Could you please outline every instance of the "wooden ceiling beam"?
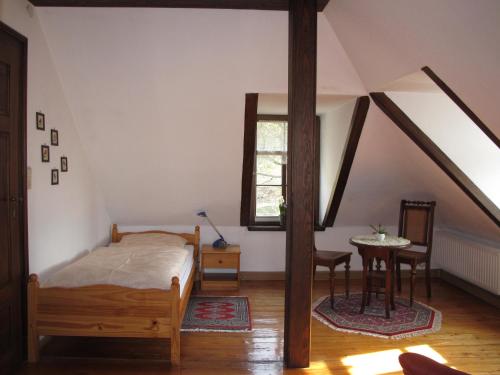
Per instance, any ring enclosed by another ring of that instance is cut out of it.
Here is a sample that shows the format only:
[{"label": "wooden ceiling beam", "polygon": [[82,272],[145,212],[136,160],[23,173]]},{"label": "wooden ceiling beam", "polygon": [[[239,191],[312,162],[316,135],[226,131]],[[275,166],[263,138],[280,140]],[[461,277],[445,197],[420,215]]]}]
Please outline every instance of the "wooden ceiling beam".
[{"label": "wooden ceiling beam", "polygon": [[492,130],[483,122],[481,120],[461,99],[439,76],[427,66],[426,66],[421,69],[456,105],[478,126],[484,133],[487,136],[500,148],[500,140]]},{"label": "wooden ceiling beam", "polygon": [[377,105],[416,145],[434,161],[491,220],[498,226],[500,226],[500,211],[496,206],[469,178],[425,133],[406,115],[407,114],[383,92],[375,92],[369,94]]},{"label": "wooden ceiling beam", "polygon": [[308,367],[310,362],[312,286],[312,271],[313,259],[315,210],[314,187],[316,108],[317,24],[316,0],[290,0],[289,20],[288,109],[288,120],[287,209],[287,218],[285,302],[284,358],[287,367],[294,368]]},{"label": "wooden ceiling beam", "polygon": [[[34,6],[43,7],[116,7],[171,8],[194,8],[217,9],[238,9],[261,10],[275,10],[288,11],[289,7],[289,0],[29,0]],[[317,0],[317,10],[322,12],[330,0]]]}]

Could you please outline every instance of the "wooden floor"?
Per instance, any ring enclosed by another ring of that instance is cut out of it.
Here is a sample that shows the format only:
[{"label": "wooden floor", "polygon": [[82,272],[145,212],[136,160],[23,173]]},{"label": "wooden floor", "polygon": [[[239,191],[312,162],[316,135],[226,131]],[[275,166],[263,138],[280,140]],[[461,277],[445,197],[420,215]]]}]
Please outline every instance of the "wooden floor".
[{"label": "wooden floor", "polygon": [[[182,352],[182,368],[173,370],[168,363],[168,341],[148,340],[86,339],[60,338],[51,341],[42,352],[42,360],[38,365],[25,366],[18,375],[60,375],[64,374],[87,375],[137,374],[144,375],[175,374],[215,374],[219,375],[244,374],[350,374],[354,375],[399,374],[397,354],[416,346],[434,355],[439,354],[453,367],[476,375],[485,374],[500,374],[500,311],[493,307],[437,279],[433,284],[434,298],[429,302],[423,295],[423,282],[418,283],[417,299],[441,311],[443,315],[442,329],[435,334],[400,340],[390,340],[333,331],[313,318],[312,325],[312,342],[311,367],[307,369],[283,369],[283,322],[284,288],[282,282],[243,282],[239,294],[250,297],[253,326],[252,333],[183,333],[181,338]],[[328,294],[328,283],[321,281],[316,283],[314,290],[314,298]],[[352,290],[359,291],[359,280],[354,280]]]}]

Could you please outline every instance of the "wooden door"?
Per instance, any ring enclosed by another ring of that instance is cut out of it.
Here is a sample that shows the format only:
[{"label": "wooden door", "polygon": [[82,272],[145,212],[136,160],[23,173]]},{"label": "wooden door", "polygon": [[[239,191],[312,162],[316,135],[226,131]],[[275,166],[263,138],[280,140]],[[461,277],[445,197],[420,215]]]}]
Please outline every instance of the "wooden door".
[{"label": "wooden door", "polygon": [[25,119],[25,72],[26,40],[0,22],[0,373],[8,373],[21,363],[23,347],[23,289],[25,273],[24,256],[24,241],[25,213],[23,197],[25,196],[24,181]]}]

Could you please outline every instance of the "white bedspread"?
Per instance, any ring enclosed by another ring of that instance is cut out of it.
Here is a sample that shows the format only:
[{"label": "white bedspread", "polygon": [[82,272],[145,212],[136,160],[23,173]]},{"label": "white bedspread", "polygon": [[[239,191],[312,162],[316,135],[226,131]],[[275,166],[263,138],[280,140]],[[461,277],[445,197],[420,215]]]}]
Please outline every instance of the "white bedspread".
[{"label": "white bedspread", "polygon": [[166,290],[170,290],[172,277],[177,276],[180,280],[183,266],[186,262],[186,258],[191,255],[189,250],[178,246],[168,245],[157,246],[159,245],[118,246],[114,243],[114,246],[97,248],[93,252],[56,272],[43,281],[41,287],[77,287],[103,284],[107,284],[140,289],[156,288]]}]

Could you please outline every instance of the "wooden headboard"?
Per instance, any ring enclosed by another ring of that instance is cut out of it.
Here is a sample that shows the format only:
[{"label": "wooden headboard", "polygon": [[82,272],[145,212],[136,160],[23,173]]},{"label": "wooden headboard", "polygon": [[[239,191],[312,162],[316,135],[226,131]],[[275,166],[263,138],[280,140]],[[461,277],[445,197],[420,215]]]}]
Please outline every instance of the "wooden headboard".
[{"label": "wooden headboard", "polygon": [[113,243],[120,242],[123,237],[127,235],[136,234],[159,233],[175,235],[182,237],[187,241],[186,245],[193,245],[194,251],[194,256],[196,260],[199,254],[200,238],[200,230],[199,225],[195,226],[195,230],[194,233],[176,233],[158,230],[145,231],[139,232],[119,232],[117,224],[112,225],[111,239]]}]

